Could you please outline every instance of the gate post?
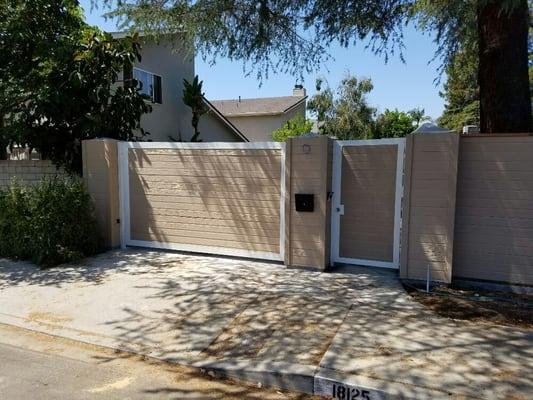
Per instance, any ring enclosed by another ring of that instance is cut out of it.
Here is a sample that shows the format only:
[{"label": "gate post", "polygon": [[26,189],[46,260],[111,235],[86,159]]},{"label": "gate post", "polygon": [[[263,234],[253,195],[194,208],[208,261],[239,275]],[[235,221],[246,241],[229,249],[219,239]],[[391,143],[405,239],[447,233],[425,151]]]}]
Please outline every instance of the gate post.
[{"label": "gate post", "polygon": [[118,187],[118,156],[117,145],[118,141],[113,139],[91,139],[82,142],[83,176],[87,189],[93,201],[100,234],[104,242],[105,248],[114,248],[119,247],[120,243],[119,196]]},{"label": "gate post", "polygon": [[459,140],[459,135],[455,133],[433,133],[431,134],[412,134],[407,136],[406,161],[404,189],[401,249],[400,278],[425,281],[429,270],[432,281],[450,283],[452,275],[456,192]]},{"label": "gate post", "polygon": [[[287,143],[286,166],[287,175],[286,184],[286,227],[285,264],[289,266],[320,270],[326,269],[330,262],[330,216],[331,206],[330,202],[331,182],[332,140],[325,136],[307,138],[299,137],[290,138]],[[313,210],[296,211],[296,194],[313,195]]]}]

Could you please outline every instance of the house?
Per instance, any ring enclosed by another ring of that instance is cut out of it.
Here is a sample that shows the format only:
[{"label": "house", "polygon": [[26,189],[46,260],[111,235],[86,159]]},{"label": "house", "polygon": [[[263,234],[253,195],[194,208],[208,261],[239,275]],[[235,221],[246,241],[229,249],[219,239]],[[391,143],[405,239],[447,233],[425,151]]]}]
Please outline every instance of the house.
[{"label": "house", "polygon": [[[194,135],[191,123],[192,115],[190,108],[182,102],[183,80],[193,81],[195,75],[194,54],[192,50],[176,48],[176,37],[153,38],[141,35],[141,61],[135,63],[131,72],[132,76],[141,83],[141,92],[152,107],[152,112],[141,116],[141,127],[150,134],[145,139],[152,141],[165,142],[171,140],[180,140],[187,141]],[[305,115],[306,100],[305,89],[301,86],[296,86],[292,96],[251,99],[223,100],[211,101],[204,99],[209,112],[200,118],[199,128],[201,140],[205,142],[252,141],[271,141],[272,132],[299,113]],[[114,32],[113,37],[120,39],[129,34],[124,32]]]},{"label": "house", "polygon": [[[190,50],[183,48],[177,48],[174,44],[177,38],[163,37],[158,40],[141,35],[141,61],[135,63],[131,72],[132,76],[141,83],[141,91],[152,108],[152,112],[145,114],[141,117],[141,127],[150,134],[144,139],[151,141],[164,142],[175,140],[189,141],[193,134],[193,129],[191,124],[192,116],[190,108],[183,103],[183,80],[193,81],[195,75],[194,64],[194,53]],[[210,111],[209,115],[203,116],[200,125],[202,141],[247,141],[240,132],[220,115]],[[125,37],[129,33],[121,32],[114,32],[112,36],[119,39]],[[122,84],[124,80],[122,76],[120,80]]]},{"label": "house", "polygon": [[217,100],[212,100],[211,103],[216,109],[250,141],[272,141],[272,131],[280,128],[289,120],[299,114],[305,116],[306,106],[306,90],[300,85],[296,85],[291,96],[260,98],[245,99]]},{"label": "house", "polygon": [[[186,49],[175,49],[170,38],[162,38],[158,41],[141,35],[141,61],[134,64],[133,71],[133,77],[142,83],[141,92],[146,96],[146,100],[152,107],[152,112],[141,117],[141,127],[150,134],[146,139],[154,141],[169,141],[169,137],[177,138],[180,134],[184,137],[192,137],[192,129],[190,122],[190,110],[181,99],[181,94],[183,90],[183,79],[193,80],[194,74],[194,54],[189,54]],[[120,39],[129,34],[124,32],[114,32],[112,37]]]}]

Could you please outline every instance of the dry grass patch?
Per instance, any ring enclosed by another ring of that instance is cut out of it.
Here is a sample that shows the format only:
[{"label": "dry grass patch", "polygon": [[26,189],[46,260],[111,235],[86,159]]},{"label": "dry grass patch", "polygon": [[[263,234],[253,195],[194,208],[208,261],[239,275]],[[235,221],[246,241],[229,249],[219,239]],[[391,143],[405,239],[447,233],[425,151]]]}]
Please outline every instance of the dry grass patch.
[{"label": "dry grass patch", "polygon": [[443,286],[434,287],[429,294],[406,285],[406,289],[413,299],[424,305],[443,317],[459,320],[464,320],[510,326],[515,326],[528,329],[533,329],[533,296],[502,292],[497,292],[477,290],[466,290]]}]

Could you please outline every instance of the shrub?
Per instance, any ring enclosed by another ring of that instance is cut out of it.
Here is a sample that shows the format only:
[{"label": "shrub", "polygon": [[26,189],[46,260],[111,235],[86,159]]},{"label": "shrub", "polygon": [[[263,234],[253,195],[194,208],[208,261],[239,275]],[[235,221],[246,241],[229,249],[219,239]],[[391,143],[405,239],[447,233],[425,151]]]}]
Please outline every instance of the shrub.
[{"label": "shrub", "polygon": [[43,180],[35,186],[24,187],[14,181],[6,190],[0,191],[0,257],[29,260],[39,265],[46,267],[77,260],[83,257],[97,253],[100,249],[100,242],[92,202],[80,178],[54,178]]},{"label": "shrub", "polygon": [[13,258],[28,259],[31,255],[31,250],[29,245],[31,242],[31,236],[28,227],[30,226],[29,195],[27,190],[21,186],[16,181],[6,190],[0,191],[0,256]]},{"label": "shrub", "polygon": [[293,118],[285,123],[283,127],[273,132],[272,135],[273,140],[279,142],[285,142],[289,137],[299,136],[310,133],[312,129],[313,125],[312,121],[306,120],[302,115],[298,114]]}]

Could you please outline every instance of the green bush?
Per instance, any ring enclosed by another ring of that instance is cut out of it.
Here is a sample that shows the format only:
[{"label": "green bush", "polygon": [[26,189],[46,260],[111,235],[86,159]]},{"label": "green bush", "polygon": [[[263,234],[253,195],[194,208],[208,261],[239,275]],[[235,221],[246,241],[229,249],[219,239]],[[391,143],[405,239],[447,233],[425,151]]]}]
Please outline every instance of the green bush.
[{"label": "green bush", "polygon": [[39,265],[46,267],[77,260],[83,257],[97,253],[101,249],[92,202],[80,178],[55,178],[42,180],[38,185],[25,187],[15,181],[6,190],[0,190],[0,257],[29,260]]},{"label": "green bush", "polygon": [[285,142],[288,138],[292,137],[299,136],[310,133],[312,129],[313,125],[312,121],[306,120],[303,115],[298,114],[293,118],[285,123],[283,127],[273,132],[272,135],[273,140],[279,142]]}]

